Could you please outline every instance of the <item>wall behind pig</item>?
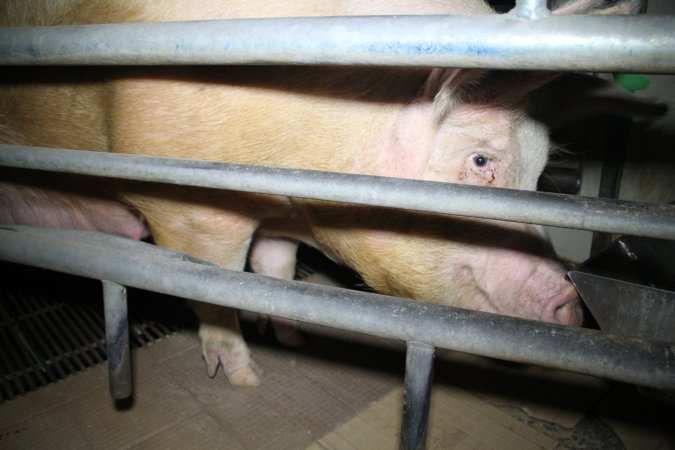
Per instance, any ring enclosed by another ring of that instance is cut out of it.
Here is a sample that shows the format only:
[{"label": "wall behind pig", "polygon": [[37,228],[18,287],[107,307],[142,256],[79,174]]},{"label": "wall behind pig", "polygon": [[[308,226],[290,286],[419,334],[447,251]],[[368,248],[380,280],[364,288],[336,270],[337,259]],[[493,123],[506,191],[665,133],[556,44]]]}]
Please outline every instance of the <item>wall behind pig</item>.
[{"label": "wall behind pig", "polygon": [[[647,89],[635,93],[638,97],[667,104],[669,109],[667,114],[652,121],[648,124],[636,121],[630,132],[619,193],[621,199],[667,203],[675,200],[675,75],[646,75],[651,83]],[[548,230],[556,250],[561,257],[574,262],[582,262],[590,256],[592,233],[583,231],[549,228]],[[587,130],[586,143],[589,147],[584,149],[580,195],[594,197],[598,195],[603,148],[593,148],[593,144],[605,141],[601,136],[593,136],[594,130]],[[649,0],[647,14],[675,15],[675,3],[671,0]]]}]

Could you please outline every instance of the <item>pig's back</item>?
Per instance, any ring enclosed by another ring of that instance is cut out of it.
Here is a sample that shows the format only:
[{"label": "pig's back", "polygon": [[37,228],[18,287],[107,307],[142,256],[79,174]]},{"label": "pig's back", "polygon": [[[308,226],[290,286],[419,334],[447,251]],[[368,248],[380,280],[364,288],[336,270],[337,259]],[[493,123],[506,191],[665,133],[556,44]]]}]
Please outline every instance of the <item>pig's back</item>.
[{"label": "pig's back", "polygon": [[[39,68],[28,76],[14,69],[5,75],[0,91],[0,121],[16,135],[27,137],[21,143],[42,146],[122,151],[237,162],[348,171],[359,149],[375,145],[378,132],[387,127],[395,111],[418,91],[426,75],[423,71],[402,71],[388,69],[256,68],[152,69],[143,73],[137,70],[118,76],[117,69],[78,69],[73,71]],[[0,25],[31,25],[182,20],[259,17],[391,14],[474,13],[491,11],[482,1],[343,1],[301,0],[293,2],[254,0],[215,1],[211,0],[182,1],[176,0],[142,1],[8,0],[0,8]],[[111,93],[105,79],[117,80]]]},{"label": "pig's back", "polygon": [[410,15],[433,14],[492,14],[491,8],[482,0],[331,0],[296,0],[291,2],[262,0],[231,0],[227,1],[197,0],[189,2],[178,0],[163,0],[152,2],[146,2],[142,0],[131,0],[124,3],[128,6],[126,11],[130,13],[129,20],[146,20],[155,21],[178,20],[196,20],[238,18],[324,16],[370,15]]},{"label": "pig's back", "polygon": [[152,2],[141,0],[7,0],[0,3],[0,26],[28,26],[70,24],[181,20],[200,20],[228,18],[370,15],[470,14],[490,14],[493,10],[482,0],[350,0],[296,0],[292,2],[261,0],[234,0],[224,1],[202,0],[156,0]]},{"label": "pig's back", "polygon": [[[81,149],[108,150],[104,106],[107,96],[101,70],[94,68],[80,68],[74,69],[55,67],[4,67],[0,75],[0,140],[4,143]],[[39,26],[86,23],[80,16],[81,6],[84,2],[72,0],[7,0],[0,3],[0,26]]]}]

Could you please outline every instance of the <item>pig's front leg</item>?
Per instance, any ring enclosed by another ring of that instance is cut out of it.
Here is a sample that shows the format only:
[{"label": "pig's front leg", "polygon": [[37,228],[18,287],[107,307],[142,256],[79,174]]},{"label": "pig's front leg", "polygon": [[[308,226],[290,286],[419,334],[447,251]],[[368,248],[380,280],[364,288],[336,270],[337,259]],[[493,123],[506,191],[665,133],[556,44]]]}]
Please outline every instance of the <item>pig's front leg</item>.
[{"label": "pig's front leg", "polygon": [[[249,257],[249,262],[253,271],[258,274],[288,280],[293,280],[295,272],[298,242],[290,239],[261,236],[257,236],[252,245]],[[277,340],[285,346],[296,347],[304,345],[306,340],[299,329],[298,322],[278,317],[271,317],[270,319]]]},{"label": "pig's front leg", "polygon": [[[241,207],[235,199],[213,199],[211,203],[197,203],[165,186],[164,198],[131,196],[130,200],[142,212],[149,224],[152,236],[158,245],[195,256],[231,270],[243,270],[252,236],[257,224],[254,214]],[[257,386],[260,382],[260,371],[251,359],[249,350],[242,336],[236,310],[201,302],[190,302],[200,322],[199,334],[209,377],[215,376],[219,365],[232,384],[240,386]]]}]

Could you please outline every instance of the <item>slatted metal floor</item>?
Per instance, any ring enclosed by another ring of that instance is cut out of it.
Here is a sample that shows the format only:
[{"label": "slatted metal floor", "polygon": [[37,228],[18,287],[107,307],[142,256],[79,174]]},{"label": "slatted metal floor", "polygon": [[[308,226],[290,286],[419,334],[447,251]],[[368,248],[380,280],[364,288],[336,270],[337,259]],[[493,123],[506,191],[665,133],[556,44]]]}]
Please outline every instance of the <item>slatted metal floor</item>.
[{"label": "slatted metal floor", "polygon": [[[40,387],[53,383],[70,375],[106,361],[105,334],[103,315],[102,289],[100,282],[7,263],[3,263],[0,267],[4,275],[0,295],[0,402],[16,398]],[[141,347],[170,334],[183,327],[194,326],[194,320],[190,312],[182,301],[139,290],[129,290],[130,343],[132,348]]]},{"label": "slatted metal floor", "polygon": [[[0,261],[0,269],[4,275],[0,287],[0,403],[16,398],[78,372],[106,361],[105,336],[101,282],[97,281]],[[128,293],[130,341],[132,350],[147,345],[180,329],[197,327],[196,319],[183,300],[145,291],[130,289]],[[337,265],[315,250],[301,245],[298,255],[297,279],[304,279],[317,272],[328,273],[337,283],[367,289],[355,273]]]}]

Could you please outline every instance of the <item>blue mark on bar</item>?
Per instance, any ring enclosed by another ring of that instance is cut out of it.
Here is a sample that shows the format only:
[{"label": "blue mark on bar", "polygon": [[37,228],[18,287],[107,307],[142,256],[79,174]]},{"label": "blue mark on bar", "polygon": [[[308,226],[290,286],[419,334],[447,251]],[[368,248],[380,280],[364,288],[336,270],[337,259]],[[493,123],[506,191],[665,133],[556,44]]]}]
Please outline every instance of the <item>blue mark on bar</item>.
[{"label": "blue mark on bar", "polygon": [[413,43],[400,42],[396,43],[382,43],[368,44],[361,46],[357,46],[353,49],[360,50],[370,53],[416,54],[425,55],[431,54],[436,55],[450,54],[457,55],[486,56],[493,56],[508,53],[501,48],[471,43],[455,44],[421,43]]},{"label": "blue mark on bar", "polygon": [[490,56],[499,54],[504,52],[503,51],[490,47],[474,45],[468,45],[465,50],[465,53],[469,54],[473,54],[479,56]]},{"label": "blue mark on bar", "polygon": [[31,45],[29,45],[26,49],[26,51],[31,57],[36,59],[41,57],[42,56],[41,53],[38,49]]}]

